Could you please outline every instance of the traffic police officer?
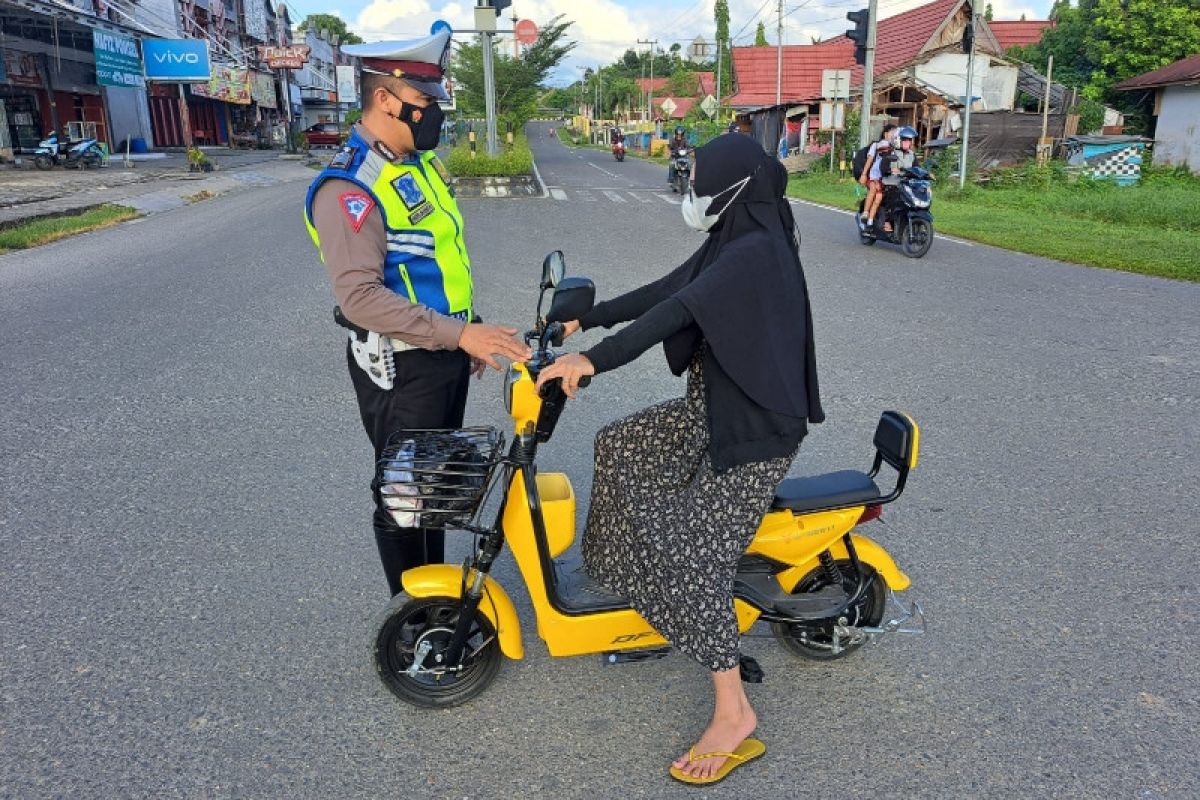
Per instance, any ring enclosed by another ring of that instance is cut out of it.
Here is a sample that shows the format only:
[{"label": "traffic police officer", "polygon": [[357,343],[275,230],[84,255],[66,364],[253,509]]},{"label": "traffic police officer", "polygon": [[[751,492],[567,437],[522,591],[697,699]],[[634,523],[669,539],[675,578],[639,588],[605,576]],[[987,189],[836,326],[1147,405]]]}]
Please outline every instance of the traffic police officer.
[{"label": "traffic police officer", "polygon": [[[391,433],[404,428],[451,428],[462,426],[470,373],[482,375],[486,365],[498,369],[497,355],[520,361],[530,357],[529,348],[514,339],[516,329],[480,323],[474,312],[472,266],[465,245],[463,219],[457,207],[446,170],[433,151],[439,141],[444,116],[436,101],[450,99],[443,85],[451,35],[449,27],[440,22],[429,37],[413,41],[343,46],[341,51],[361,59],[362,121],[353,126],[347,142],[309,187],[304,217],[311,237],[318,248],[343,316],[393,352],[394,375],[391,379],[356,356],[352,341],[346,354],[363,424],[378,461]],[[400,528],[382,505],[378,485],[373,484],[375,538],[392,595],[401,592],[400,574],[408,568],[444,560],[443,533]]]}]

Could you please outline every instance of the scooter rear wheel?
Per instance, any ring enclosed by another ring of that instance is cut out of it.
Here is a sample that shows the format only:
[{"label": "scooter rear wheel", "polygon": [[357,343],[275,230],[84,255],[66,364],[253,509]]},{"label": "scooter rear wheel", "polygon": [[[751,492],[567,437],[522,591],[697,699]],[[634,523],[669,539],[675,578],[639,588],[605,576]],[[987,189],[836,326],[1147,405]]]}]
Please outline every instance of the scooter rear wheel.
[{"label": "scooter rear wheel", "polygon": [[[828,661],[843,658],[857,650],[865,641],[842,645],[841,650],[834,654],[832,629],[820,629],[783,623],[772,623],[772,632],[783,647],[799,657],[815,660]],[[864,575],[871,580],[871,585],[864,597],[844,614],[850,626],[878,626],[882,620],[886,603],[884,582],[869,565],[863,564]],[[818,591],[829,585],[828,577],[823,567],[817,567],[801,579],[792,594],[800,594]],[[849,577],[854,574],[852,562],[838,559],[836,563],[843,575]]]},{"label": "scooter rear wheel", "polygon": [[[385,610],[377,617],[371,643],[372,657],[381,680],[396,697],[415,706],[431,708],[445,708],[462,704],[482,693],[496,677],[503,657],[500,651],[494,628],[483,614],[476,612],[464,649],[464,655],[459,671],[446,670],[436,660],[444,653],[458,620],[461,600],[448,597],[412,598],[402,592],[393,598]],[[422,665],[423,671],[409,674],[419,648],[426,643],[430,646]]]},{"label": "scooter rear wheel", "polygon": [[35,167],[41,170],[49,170],[53,168],[54,162],[50,157],[42,155],[37,155],[34,159]]}]

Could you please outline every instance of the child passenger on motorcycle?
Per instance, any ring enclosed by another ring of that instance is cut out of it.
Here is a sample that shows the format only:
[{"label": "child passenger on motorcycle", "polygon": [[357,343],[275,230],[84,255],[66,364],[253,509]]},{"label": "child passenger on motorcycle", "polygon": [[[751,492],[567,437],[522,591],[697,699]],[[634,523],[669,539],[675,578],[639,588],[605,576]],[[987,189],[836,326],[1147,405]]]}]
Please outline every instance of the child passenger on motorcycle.
[{"label": "child passenger on motorcycle", "polygon": [[654,282],[598,305],[580,320],[566,324],[567,332],[631,323],[582,353],[563,355],[540,373],[538,383],[561,377],[564,391],[573,398],[582,377],[615,370],[661,341],[672,373],[687,376],[686,396],[658,404],[609,424],[596,435],[593,495],[582,546],[590,575],[621,596],[676,648],[711,670],[716,702],[709,726],[670,769],[672,776],[690,783],[718,781],[745,759],[736,752],[746,744],[763,749],[751,736],[758,723],[739,678],[739,632],[732,599],[736,566],[786,474],[810,423],[822,422],[809,300],[790,206],[784,198],[787,172],[750,137],[720,136],[698,149],[682,211],[686,224],[708,235],[687,262]]},{"label": "child passenger on motorcycle", "polygon": [[859,182],[869,189],[864,205],[863,220],[868,228],[874,225],[874,217],[883,198],[884,156],[890,156],[893,147],[892,132],[898,126],[888,122],[883,129],[881,139],[871,146]]}]

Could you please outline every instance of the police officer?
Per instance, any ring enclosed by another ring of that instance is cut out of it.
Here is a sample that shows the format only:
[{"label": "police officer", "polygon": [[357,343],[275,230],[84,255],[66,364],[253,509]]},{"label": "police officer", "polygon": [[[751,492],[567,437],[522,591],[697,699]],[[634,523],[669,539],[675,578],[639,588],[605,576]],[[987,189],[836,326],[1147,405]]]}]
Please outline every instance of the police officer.
[{"label": "police officer", "polygon": [[[444,116],[436,101],[450,98],[442,86],[452,31],[443,23],[421,40],[344,46],[341,51],[361,59],[362,120],[352,128],[347,142],[309,187],[305,211],[307,229],[319,250],[343,316],[360,329],[377,334],[364,340],[377,349],[369,355],[349,341],[347,358],[363,424],[378,461],[393,431],[409,428],[451,428],[462,426],[470,374],[482,375],[486,365],[498,369],[497,355],[520,361],[530,358],[529,348],[513,338],[517,329],[482,323],[475,314],[471,261],[466,250],[463,220],[455,201],[448,173],[433,151],[439,142]],[[400,574],[413,566],[445,561],[442,532],[400,528],[382,505],[378,485],[371,484],[375,500],[374,531],[382,564],[393,596],[401,591]],[[381,357],[393,361],[394,376],[379,367]]]}]

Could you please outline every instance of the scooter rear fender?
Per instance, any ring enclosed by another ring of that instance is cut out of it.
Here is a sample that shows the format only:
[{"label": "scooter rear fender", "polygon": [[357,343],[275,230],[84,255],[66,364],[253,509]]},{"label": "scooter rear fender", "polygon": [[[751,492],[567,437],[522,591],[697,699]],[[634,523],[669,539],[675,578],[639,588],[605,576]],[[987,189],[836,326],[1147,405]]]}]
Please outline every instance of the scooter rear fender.
[{"label": "scooter rear fender", "polygon": [[[490,576],[484,576],[484,595],[478,609],[495,628],[501,651],[504,655],[515,660],[523,659],[524,653],[519,620],[514,604],[499,583]],[[409,569],[402,574],[401,581],[405,592],[414,598],[437,597],[448,597],[460,599],[462,595],[462,568],[455,565],[445,564],[432,564]]]},{"label": "scooter rear fender", "polygon": [[[856,552],[861,562],[871,566],[891,590],[900,591],[908,589],[911,585],[909,577],[898,568],[895,562],[883,547],[868,537],[852,533],[851,538]],[[820,565],[818,558],[814,557],[808,561],[779,573],[777,577],[782,588],[788,592],[793,591],[801,579]],[[834,559],[849,559],[849,554],[843,541],[839,539],[828,548]]]}]

